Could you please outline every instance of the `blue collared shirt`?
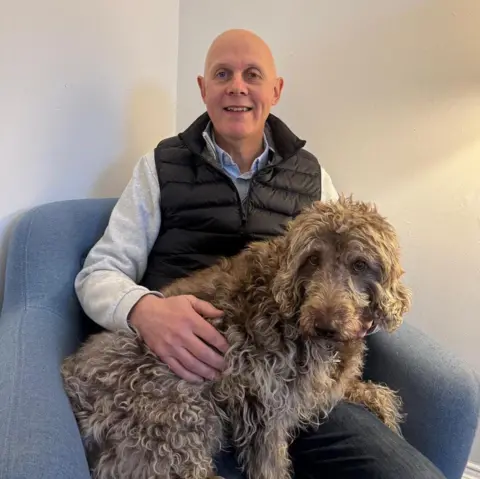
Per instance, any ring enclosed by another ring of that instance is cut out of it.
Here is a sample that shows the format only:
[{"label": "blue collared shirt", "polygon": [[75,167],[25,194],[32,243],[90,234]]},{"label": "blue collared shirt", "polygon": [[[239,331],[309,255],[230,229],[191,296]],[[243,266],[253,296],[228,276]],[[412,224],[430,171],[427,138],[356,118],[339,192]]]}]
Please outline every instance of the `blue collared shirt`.
[{"label": "blue collared shirt", "polygon": [[263,144],[264,148],[261,154],[253,162],[250,170],[244,173],[241,173],[239,168],[230,155],[216,144],[214,133],[211,127],[211,121],[207,126],[203,133],[203,137],[212,150],[214,150],[216,154],[216,159],[221,168],[230,176],[236,186],[242,201],[244,201],[247,195],[251,179],[254,173],[256,172],[266,165],[269,159],[269,151],[275,152],[273,148],[269,143],[265,134],[263,136]]}]

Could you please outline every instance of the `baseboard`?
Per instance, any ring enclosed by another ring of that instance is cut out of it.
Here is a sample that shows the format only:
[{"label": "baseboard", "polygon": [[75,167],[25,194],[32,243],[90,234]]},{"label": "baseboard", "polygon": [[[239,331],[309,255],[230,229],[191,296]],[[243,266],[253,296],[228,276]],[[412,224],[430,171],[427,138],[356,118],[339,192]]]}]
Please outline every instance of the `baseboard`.
[{"label": "baseboard", "polygon": [[480,465],[470,462],[469,461],[466,468],[463,476],[462,479],[480,479]]}]

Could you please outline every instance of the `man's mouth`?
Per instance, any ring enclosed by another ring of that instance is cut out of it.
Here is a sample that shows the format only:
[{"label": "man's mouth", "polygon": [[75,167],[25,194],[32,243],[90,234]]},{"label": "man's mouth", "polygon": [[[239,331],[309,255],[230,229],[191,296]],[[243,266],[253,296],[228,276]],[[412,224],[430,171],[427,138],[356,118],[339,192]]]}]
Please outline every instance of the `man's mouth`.
[{"label": "man's mouth", "polygon": [[251,111],[252,109],[251,107],[235,106],[229,106],[224,108],[225,111],[239,113]]}]

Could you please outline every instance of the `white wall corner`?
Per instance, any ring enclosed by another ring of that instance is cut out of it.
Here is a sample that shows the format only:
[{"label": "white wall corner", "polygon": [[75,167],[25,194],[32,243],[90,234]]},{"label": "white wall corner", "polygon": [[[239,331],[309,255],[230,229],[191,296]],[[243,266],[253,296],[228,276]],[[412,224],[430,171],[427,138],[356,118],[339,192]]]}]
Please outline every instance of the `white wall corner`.
[{"label": "white wall corner", "polygon": [[480,479],[480,465],[470,462],[469,462],[465,470],[463,477],[463,479]]}]

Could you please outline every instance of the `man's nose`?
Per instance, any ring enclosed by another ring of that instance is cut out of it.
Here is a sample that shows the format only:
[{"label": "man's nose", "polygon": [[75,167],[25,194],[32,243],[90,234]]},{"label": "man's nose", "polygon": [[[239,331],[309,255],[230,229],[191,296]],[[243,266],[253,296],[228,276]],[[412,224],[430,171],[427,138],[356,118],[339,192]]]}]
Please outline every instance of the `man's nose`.
[{"label": "man's nose", "polygon": [[247,91],[247,86],[241,74],[236,74],[234,75],[233,75],[231,80],[228,86],[228,91],[226,92],[230,95],[239,95],[243,94],[243,95],[247,94],[248,90]]}]

